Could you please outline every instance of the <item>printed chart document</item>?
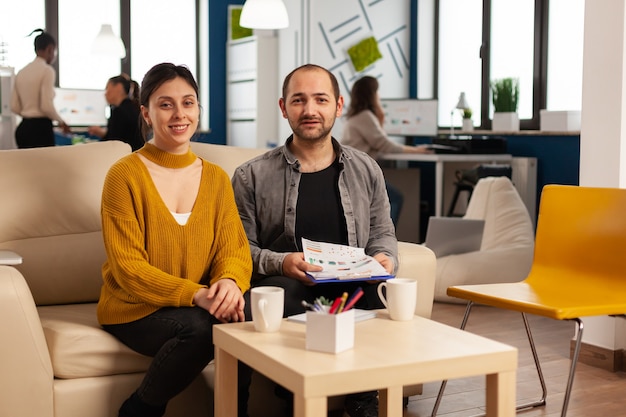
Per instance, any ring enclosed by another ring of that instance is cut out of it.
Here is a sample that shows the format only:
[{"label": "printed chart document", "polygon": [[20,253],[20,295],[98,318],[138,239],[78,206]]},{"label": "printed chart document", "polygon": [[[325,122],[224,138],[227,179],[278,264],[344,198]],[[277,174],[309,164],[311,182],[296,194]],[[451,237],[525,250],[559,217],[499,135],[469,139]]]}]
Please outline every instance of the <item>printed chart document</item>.
[{"label": "printed chart document", "polygon": [[307,275],[317,282],[355,281],[364,280],[385,280],[393,277],[393,275],[389,275],[382,265],[372,257],[366,254],[363,248],[358,248],[342,245],[314,241],[302,238],[302,244],[305,261],[314,265],[322,266],[323,270],[319,272],[307,272]]}]

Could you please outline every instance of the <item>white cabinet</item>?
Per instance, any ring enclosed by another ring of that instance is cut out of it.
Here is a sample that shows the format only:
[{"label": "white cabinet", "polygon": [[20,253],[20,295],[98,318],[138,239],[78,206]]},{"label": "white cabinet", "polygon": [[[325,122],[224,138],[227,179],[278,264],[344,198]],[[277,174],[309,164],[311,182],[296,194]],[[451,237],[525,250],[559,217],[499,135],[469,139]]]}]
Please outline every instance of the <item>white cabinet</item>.
[{"label": "white cabinet", "polygon": [[254,36],[228,42],[227,51],[227,145],[254,148],[264,148],[282,141],[277,134],[277,120],[279,115],[278,100],[281,94],[278,86],[277,63],[277,36]]},{"label": "white cabinet", "polygon": [[15,149],[16,147],[14,133],[16,126],[16,116],[11,112],[10,105],[10,101],[15,75],[13,67],[0,67],[0,150],[5,149]]}]

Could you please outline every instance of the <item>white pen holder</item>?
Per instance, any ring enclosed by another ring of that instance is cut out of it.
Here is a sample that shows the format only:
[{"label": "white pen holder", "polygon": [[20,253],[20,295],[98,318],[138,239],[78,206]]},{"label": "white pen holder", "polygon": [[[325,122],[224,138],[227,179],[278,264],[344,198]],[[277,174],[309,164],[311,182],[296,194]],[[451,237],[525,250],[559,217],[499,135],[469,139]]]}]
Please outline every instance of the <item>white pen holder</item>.
[{"label": "white pen holder", "polygon": [[308,311],[306,314],[306,349],[330,353],[338,353],[353,348],[354,344],[354,335],[355,321],[354,310],[353,309],[337,314],[328,314]]}]

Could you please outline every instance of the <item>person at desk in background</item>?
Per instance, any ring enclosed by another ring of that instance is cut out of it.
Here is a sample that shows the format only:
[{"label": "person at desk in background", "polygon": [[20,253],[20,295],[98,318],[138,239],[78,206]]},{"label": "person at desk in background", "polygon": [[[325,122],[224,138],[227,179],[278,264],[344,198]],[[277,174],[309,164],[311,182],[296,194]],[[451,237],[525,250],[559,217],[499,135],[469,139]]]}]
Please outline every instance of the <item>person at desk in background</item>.
[{"label": "person at desk in background", "polygon": [[[113,165],[106,177],[102,195],[102,229],[107,258],[103,266],[103,284],[97,310],[98,319],[103,328],[135,351],[154,358],[140,386],[121,406],[118,417],[158,417],[163,415],[168,401],[186,388],[214,357],[212,329],[215,324],[245,320],[243,292],[249,289],[252,266],[249,246],[236,206],[229,178],[221,168],[197,157],[190,149],[190,139],[197,129],[199,118],[198,87],[190,71],[186,67],[165,63],[154,66],[144,77],[141,90],[141,111],[144,131],[153,131],[153,138],[139,150],[123,158]],[[241,401],[247,404],[248,372],[240,378],[242,384]],[[243,406],[241,416],[247,415]]]},{"label": "person at desk in background", "polygon": [[[379,155],[386,153],[432,153],[426,145],[415,146],[401,145],[390,140],[383,129],[384,119],[384,112],[381,105],[378,92],[379,84],[376,78],[369,76],[364,76],[355,82],[350,93],[351,102],[347,114],[347,121],[344,125],[341,143],[350,146],[367,153],[376,160]],[[402,193],[395,187],[387,182],[386,185],[391,207],[391,215],[394,225],[397,225],[403,202]]]},{"label": "person at desk in background", "polygon": [[57,43],[53,36],[41,29],[35,29],[30,35],[39,32],[34,41],[34,46],[36,57],[33,61],[20,70],[16,76],[11,98],[11,111],[23,117],[15,132],[16,143],[19,148],[30,148],[55,146],[55,138],[53,128],[53,121],[57,121],[64,133],[70,133],[70,129],[55,109],[53,101],[55,94],[54,86],[57,74],[52,66],[56,58],[57,52]]},{"label": "person at desk in background", "polygon": [[[363,287],[364,294],[356,304],[357,308],[368,309],[384,308],[376,292],[378,283],[366,281],[316,284],[306,275],[306,271],[319,271],[320,267],[306,262],[303,255],[301,238],[365,248],[366,253],[378,260],[391,275],[396,271],[398,263],[398,246],[389,212],[389,205],[382,172],[377,163],[365,153],[341,145],[331,135],[332,126],[343,110],[343,98],[340,94],[337,80],[331,72],[317,65],[307,64],[294,70],[285,78],[279,103],[283,117],[288,120],[293,133],[283,145],[245,163],[236,169],[232,179],[237,205],[251,247],[254,273],[251,286],[278,286],[285,289],[285,316],[303,312],[302,299],[312,304],[316,298],[322,296],[332,299],[345,292],[352,293],[359,287]],[[345,405],[349,417],[372,417],[378,415],[377,392],[348,394]]]},{"label": "person at desk in background", "polygon": [[134,151],[142,147],[144,143],[140,130],[139,86],[125,74],[121,74],[110,78],[106,84],[105,93],[106,102],[111,106],[111,113],[107,123],[107,127],[93,126],[89,127],[88,132],[90,135],[99,137],[102,140],[120,140],[129,144]]}]

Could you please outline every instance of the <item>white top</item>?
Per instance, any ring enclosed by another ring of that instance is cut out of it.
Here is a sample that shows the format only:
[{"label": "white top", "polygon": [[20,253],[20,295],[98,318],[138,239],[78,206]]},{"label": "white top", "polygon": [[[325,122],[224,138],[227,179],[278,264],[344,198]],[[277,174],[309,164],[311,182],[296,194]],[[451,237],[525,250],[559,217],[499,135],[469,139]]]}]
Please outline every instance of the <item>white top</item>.
[{"label": "white top", "polygon": [[187,222],[191,214],[191,212],[185,213],[179,213],[171,212],[172,215],[177,222],[178,223],[181,225],[185,225]]},{"label": "white top", "polygon": [[344,145],[350,146],[367,153],[374,159],[378,158],[380,154],[393,153],[403,153],[403,146],[390,140],[373,112],[369,110],[364,110],[350,117],[344,125],[341,142]]},{"label": "white top", "polygon": [[63,120],[56,110],[53,101],[55,94],[54,85],[56,77],[56,73],[53,67],[48,64],[42,57],[36,57],[34,60],[19,71],[15,78],[15,83],[11,99],[11,110],[24,118],[48,118],[62,123]]}]

